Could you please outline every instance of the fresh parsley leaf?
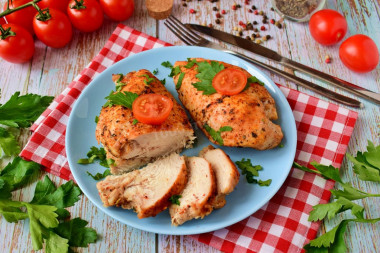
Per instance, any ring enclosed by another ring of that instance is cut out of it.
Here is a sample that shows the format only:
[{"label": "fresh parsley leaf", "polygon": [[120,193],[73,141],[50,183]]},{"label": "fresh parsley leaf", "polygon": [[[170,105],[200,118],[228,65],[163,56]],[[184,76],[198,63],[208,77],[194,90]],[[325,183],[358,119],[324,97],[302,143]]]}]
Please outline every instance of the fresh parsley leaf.
[{"label": "fresh parsley leaf", "polygon": [[121,92],[113,93],[112,91],[110,95],[105,98],[108,99],[108,100],[104,107],[109,107],[115,105],[121,105],[126,107],[130,109],[132,109],[132,104],[134,100],[138,97],[138,94],[130,92],[124,91],[125,92]]},{"label": "fresh parsley leaf", "polygon": [[277,147],[281,148],[285,147],[284,146],[283,142],[282,144],[281,142],[279,146]]},{"label": "fresh parsley leaf", "polygon": [[252,160],[243,158],[241,161],[239,161],[235,162],[238,167],[242,172],[243,175],[246,175],[246,179],[248,183],[254,183],[259,185],[260,186],[268,186],[270,185],[272,180],[271,179],[267,180],[264,181],[255,179],[254,177],[258,177],[259,175],[259,171],[263,169],[262,166],[258,165],[252,165],[251,161]]},{"label": "fresh parsley leaf", "polygon": [[219,63],[215,61],[211,61],[209,64],[206,60],[201,62],[196,63],[198,67],[197,69],[199,73],[195,76],[201,81],[191,84],[199,91],[203,91],[204,96],[205,95],[210,95],[216,93],[216,91],[212,85],[212,81],[215,75],[219,72],[224,69],[224,65]]},{"label": "fresh parsley leaf", "polygon": [[169,201],[173,204],[180,205],[180,201],[178,200],[183,196],[179,195],[172,195],[169,199]]},{"label": "fresh parsley leaf", "polygon": [[254,76],[250,76],[247,80],[247,84],[256,83],[260,84],[260,85],[264,86],[265,84],[256,77]]},{"label": "fresh parsley leaf", "polygon": [[99,148],[92,146],[87,154],[87,157],[89,158],[83,158],[78,160],[77,163],[80,164],[90,164],[94,162],[95,160],[99,160],[99,164],[104,167],[109,168],[109,165],[112,165],[115,161],[112,159],[107,159],[106,157],[106,153],[103,147]]},{"label": "fresh parsley leaf", "polygon": [[145,75],[141,75],[140,77],[144,77],[147,79],[144,79],[144,82],[147,87],[151,82],[152,82],[156,79],[150,77],[148,74],[143,74]]},{"label": "fresh parsley leaf", "polygon": [[161,80],[160,81],[164,86],[166,83],[166,79],[164,78]]},{"label": "fresh parsley leaf", "polygon": [[168,61],[164,61],[166,62],[162,62],[161,65],[167,68],[173,68],[173,65]]},{"label": "fresh parsley leaf", "polygon": [[362,199],[368,197],[380,197],[380,194],[372,194],[361,191],[357,189],[346,183],[342,183],[341,186],[343,187],[343,191],[341,190],[331,190],[331,192],[334,196],[336,198],[342,197],[346,198],[350,200],[355,200]]},{"label": "fresh parsley leaf", "polygon": [[181,72],[178,79],[176,86],[177,91],[179,88],[180,90],[180,88],[182,84],[183,79],[185,74],[184,72]]},{"label": "fresh parsley leaf", "polygon": [[188,69],[192,68],[197,62],[196,59],[187,58],[188,62],[184,67]]},{"label": "fresh parsley leaf", "polygon": [[52,101],[54,97],[48,96],[42,96],[33,94],[29,94],[20,96],[20,92],[17,92],[11,96],[11,97],[6,103],[0,106],[0,124],[1,124],[13,127],[29,127],[40,115],[49,105]]},{"label": "fresh parsley leaf", "polygon": [[180,73],[181,73],[180,67],[179,66],[175,66],[177,67],[172,68],[170,74],[167,76],[172,77],[173,77],[179,74]]},{"label": "fresh parsley leaf", "polygon": [[124,77],[124,75],[120,73],[119,75],[118,73],[119,77],[117,81],[116,79],[116,90],[117,92],[121,91],[121,89],[127,84],[123,83],[122,82],[122,81]]},{"label": "fresh parsley leaf", "polygon": [[63,238],[68,239],[68,245],[75,247],[87,247],[89,243],[94,243],[97,239],[97,234],[95,230],[91,228],[86,228],[88,222],[79,218],[74,218],[74,219],[60,223],[54,230],[57,234]]},{"label": "fresh parsley leaf", "polygon": [[22,202],[13,201],[5,199],[0,199],[0,212],[8,222],[18,222],[19,220],[23,220],[29,218],[29,215],[21,210],[20,208],[24,206],[23,205]]},{"label": "fresh parsley leaf", "polygon": [[12,156],[17,155],[21,152],[20,147],[14,135],[6,129],[1,127],[0,128],[0,148],[1,148],[3,153],[7,156]]},{"label": "fresh parsley leaf", "polygon": [[99,181],[97,180],[104,179],[106,176],[111,175],[110,171],[111,170],[107,169],[102,173],[98,173],[94,175],[87,171],[87,174],[93,178],[93,179]]},{"label": "fresh parsley leaf", "polygon": [[46,241],[46,252],[49,253],[64,253],[68,252],[69,248],[68,241],[69,243],[69,240],[65,238],[60,237],[59,235],[51,231],[50,230],[47,238]]},{"label": "fresh parsley leaf", "polygon": [[40,165],[32,161],[26,161],[19,157],[15,157],[13,161],[6,166],[0,173],[0,178],[9,190],[12,191],[19,188],[24,186],[30,182],[31,180],[35,179],[38,174],[40,170]]},{"label": "fresh parsley leaf", "polygon": [[97,124],[99,120],[99,117],[97,116],[95,116],[95,123]]},{"label": "fresh parsley leaf", "polygon": [[221,133],[224,132],[228,131],[232,131],[232,127],[228,126],[224,126],[222,127],[217,131],[212,128],[206,123],[205,125],[204,123],[204,129],[209,133],[213,140],[217,142],[220,145],[224,145],[224,142],[221,136]]},{"label": "fresh parsley leaf", "polygon": [[328,166],[316,163],[317,162],[313,162],[309,163],[317,170],[313,170],[299,164],[295,162],[293,162],[293,167],[300,169],[304,171],[313,173],[321,175],[326,178],[329,179],[336,181],[340,183],[343,183],[339,174],[339,169],[336,168],[330,165],[331,166]]},{"label": "fresh parsley leaf", "polygon": [[154,71],[153,69],[153,73],[152,71],[153,75],[159,74],[158,73],[159,71],[157,67]]},{"label": "fresh parsley leaf", "polygon": [[343,197],[341,197],[335,202],[324,204],[319,204],[315,206],[313,206],[313,210],[310,213],[308,220],[311,221],[315,221],[322,220],[327,217],[329,219],[331,219],[336,216],[336,214],[343,212],[347,210],[351,210],[352,214],[358,218],[364,218],[363,215],[364,209],[362,206],[358,205]]},{"label": "fresh parsley leaf", "polygon": [[132,125],[136,125],[138,122],[137,118],[136,120],[135,118],[132,123]]}]

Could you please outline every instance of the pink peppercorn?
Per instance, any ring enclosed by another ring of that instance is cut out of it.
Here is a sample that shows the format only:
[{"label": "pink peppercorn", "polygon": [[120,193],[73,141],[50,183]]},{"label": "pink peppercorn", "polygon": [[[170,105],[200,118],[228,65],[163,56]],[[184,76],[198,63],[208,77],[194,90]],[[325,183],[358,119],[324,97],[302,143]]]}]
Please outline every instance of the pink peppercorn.
[{"label": "pink peppercorn", "polygon": [[258,9],[257,11],[256,9],[254,12],[255,15],[258,15],[259,13]]},{"label": "pink peppercorn", "polygon": [[226,14],[226,11],[224,10],[221,11],[222,14]]},{"label": "pink peppercorn", "polygon": [[245,0],[245,4],[249,5],[247,4],[249,4],[249,0]]},{"label": "pink peppercorn", "polygon": [[249,13],[253,13],[252,9],[249,9],[248,11]]},{"label": "pink peppercorn", "polygon": [[237,8],[238,7],[234,4],[233,6],[232,4],[232,10],[236,10]]},{"label": "pink peppercorn", "polygon": [[270,22],[271,24],[275,24],[275,20],[273,19],[271,19]]},{"label": "pink peppercorn", "polygon": [[196,13],[197,12],[193,9],[191,9],[188,11],[192,14]]},{"label": "pink peppercorn", "polygon": [[239,25],[242,26],[244,23],[241,21],[239,21]]},{"label": "pink peppercorn", "polygon": [[220,13],[216,13],[216,18],[221,18],[221,14]]},{"label": "pink peppercorn", "polygon": [[260,29],[261,31],[265,31],[266,30],[265,26],[261,26]]}]

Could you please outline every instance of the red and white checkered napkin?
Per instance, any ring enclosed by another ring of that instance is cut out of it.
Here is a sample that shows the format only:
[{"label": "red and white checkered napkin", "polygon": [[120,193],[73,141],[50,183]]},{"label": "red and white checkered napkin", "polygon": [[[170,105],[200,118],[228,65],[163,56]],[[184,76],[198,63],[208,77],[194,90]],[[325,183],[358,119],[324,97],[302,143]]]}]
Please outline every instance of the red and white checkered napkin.
[{"label": "red and white checkered napkin", "polygon": [[[313,174],[293,169],[279,192],[262,208],[248,218],[231,226],[213,232],[191,236],[194,238],[225,252],[299,252],[309,240],[315,238],[320,223],[308,222],[308,215],[313,205],[328,202],[333,183]],[[103,49],[81,73],[54,101],[32,127],[33,134],[20,155],[26,159],[32,160],[43,165],[45,170],[66,179],[72,179],[65,152],[65,135],[66,125],[74,102],[88,83],[97,75],[114,63],[132,54],[158,47],[171,45],[120,24],[113,33]],[[296,122],[298,134],[296,161],[305,165],[312,161],[340,167],[343,158],[357,117],[357,113],[319,99],[285,87],[280,86],[292,109]]]}]

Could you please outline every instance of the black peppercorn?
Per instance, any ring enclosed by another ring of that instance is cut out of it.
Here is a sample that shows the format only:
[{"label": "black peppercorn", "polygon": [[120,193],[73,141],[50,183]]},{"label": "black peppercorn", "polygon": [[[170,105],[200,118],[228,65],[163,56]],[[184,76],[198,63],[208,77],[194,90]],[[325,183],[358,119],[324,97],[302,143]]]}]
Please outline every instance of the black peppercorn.
[{"label": "black peppercorn", "polygon": [[253,25],[257,25],[259,23],[257,21],[253,21]]},{"label": "black peppercorn", "polygon": [[182,4],[183,7],[187,7],[187,4],[185,3]]},{"label": "black peppercorn", "polygon": [[218,8],[214,6],[213,9],[213,11],[218,11]]},{"label": "black peppercorn", "polygon": [[253,4],[251,8],[254,10],[256,10],[256,6],[254,5]]},{"label": "black peppercorn", "polygon": [[215,20],[216,24],[220,24],[221,23],[220,19],[217,19]]}]

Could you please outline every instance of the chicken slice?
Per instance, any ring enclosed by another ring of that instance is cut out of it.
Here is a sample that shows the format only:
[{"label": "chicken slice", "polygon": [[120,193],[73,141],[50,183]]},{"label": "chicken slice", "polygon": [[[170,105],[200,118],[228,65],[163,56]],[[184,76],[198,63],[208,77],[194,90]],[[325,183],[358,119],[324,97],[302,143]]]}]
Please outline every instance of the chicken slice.
[{"label": "chicken slice", "polygon": [[215,175],[216,181],[216,187],[217,193],[215,197],[210,202],[215,209],[223,207],[226,203],[225,196],[231,193],[237,185],[239,181],[240,174],[235,165],[230,158],[224,151],[220,149],[216,149],[211,145],[201,150],[199,156],[204,158],[210,163]]},{"label": "chicken slice", "polygon": [[176,195],[181,193],[187,183],[188,175],[185,159],[174,153],[166,157],[159,159],[140,170],[136,170],[126,174],[113,176],[107,176],[105,180],[97,183],[97,187],[101,199],[105,207],[114,206],[120,206],[125,209],[132,209],[137,212],[139,218],[144,218],[154,216],[167,208],[170,204],[169,199],[172,195]]},{"label": "chicken slice", "polygon": [[96,131],[96,138],[104,147],[107,153],[107,157],[112,159],[116,162],[110,166],[112,174],[120,174],[140,167],[162,156],[175,152],[179,152],[185,147],[190,147],[194,137],[194,133],[184,110],[167,90],[164,85],[147,70],[140,70],[136,72],[131,72],[124,76],[121,81],[117,82],[121,75],[114,75],[113,80],[118,84],[123,83],[122,91],[132,92],[140,95],[150,93],[154,93],[164,95],[172,99],[174,105],[172,110],[165,122],[160,125],[153,125],[145,124],[140,122],[136,123],[131,109],[120,105],[114,105],[111,107],[103,107],[99,116]]},{"label": "chicken slice", "polygon": [[[270,149],[279,145],[283,137],[282,131],[279,125],[274,124],[271,120],[276,120],[278,117],[274,100],[264,86],[257,83],[250,84],[248,88],[236,95],[229,96],[216,93],[209,95],[204,95],[203,91],[199,91],[192,85],[200,80],[196,76],[198,73],[196,64],[190,68],[183,67],[189,62],[183,61],[177,61],[174,66],[179,66],[181,70],[185,74],[178,92],[179,98],[188,110],[200,129],[201,129],[211,142],[220,145],[220,142],[215,141],[205,127],[207,125],[217,132],[222,127],[228,126],[233,129],[230,131],[225,131],[220,133],[224,146],[239,147],[249,147],[261,150]],[[218,63],[223,64],[225,68],[236,68],[240,69],[246,74],[247,78],[251,76],[247,71],[236,66],[218,61]],[[180,75],[174,76],[174,83],[177,84]],[[205,59],[197,58],[197,62],[204,61],[211,61]]]},{"label": "chicken slice", "polygon": [[212,212],[212,206],[209,202],[210,199],[214,197],[216,188],[214,174],[210,164],[205,159],[198,157],[187,157],[186,162],[189,172],[189,177],[188,182],[184,189],[180,194],[181,196],[180,200],[180,205],[172,204],[169,207],[169,211],[171,218],[172,224],[176,226],[180,225],[189,220],[194,219],[203,218]]}]

